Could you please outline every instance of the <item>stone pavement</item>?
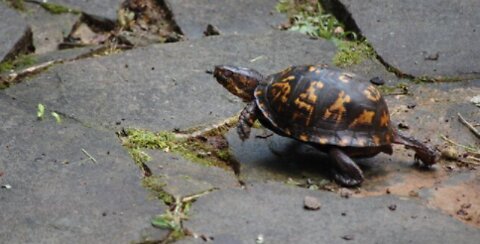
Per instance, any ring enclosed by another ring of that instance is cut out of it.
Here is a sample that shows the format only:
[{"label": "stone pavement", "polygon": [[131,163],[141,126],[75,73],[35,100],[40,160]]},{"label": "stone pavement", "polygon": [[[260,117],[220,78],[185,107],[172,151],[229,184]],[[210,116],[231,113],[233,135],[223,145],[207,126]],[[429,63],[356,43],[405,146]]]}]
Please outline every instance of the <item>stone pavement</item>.
[{"label": "stone pavement", "polygon": [[[51,15],[34,4],[25,3],[30,12],[18,12],[0,1],[0,18],[9,17],[8,29],[0,26],[0,58],[6,59],[32,44],[36,47],[36,62],[59,61],[47,69],[21,79],[0,92],[0,243],[131,243],[177,242],[182,243],[370,243],[477,243],[480,238],[480,176],[475,164],[465,164],[468,160],[461,147],[455,147],[460,157],[450,161],[443,159],[430,170],[414,167],[412,152],[395,145],[393,154],[358,160],[367,178],[360,188],[346,189],[334,184],[328,170],[329,158],[307,146],[290,139],[278,136],[261,127],[253,129],[251,138],[243,142],[237,136],[234,125],[228,124],[196,137],[197,149],[185,146],[190,141],[168,142],[160,149],[139,148],[151,157],[139,168],[124,136],[128,128],[174,133],[179,138],[207,131],[238,115],[244,104],[218,84],[209,72],[216,64],[231,64],[255,68],[267,75],[293,64],[331,63],[337,49],[333,42],[275,29],[287,18],[274,10],[276,1],[165,1],[172,18],[188,40],[172,43],[150,45],[98,56],[98,46],[56,51],[63,30],[81,17],[75,14]],[[470,101],[480,94],[480,79],[438,83],[415,83],[392,74],[382,61],[408,75],[452,78],[473,77],[479,74],[476,39],[477,32],[466,31],[480,23],[475,14],[480,8],[473,0],[443,5],[428,1],[417,4],[396,1],[362,2],[337,0],[329,2],[340,19],[350,13],[358,30],[368,39],[379,56],[345,68],[368,77],[381,76],[387,80],[387,87],[382,87],[395,127],[401,122],[406,132],[441,150],[453,148],[446,140],[475,148],[480,147],[479,140],[457,119],[457,112],[474,124],[480,123],[480,109]],[[52,1],[81,11],[104,21],[114,21],[121,1]],[[179,227],[155,228],[151,221],[161,214],[172,215]],[[304,210],[303,202],[306,196],[314,196],[322,206],[319,211]],[[219,29],[220,35],[204,37],[203,32],[209,23]],[[202,163],[211,159],[213,155],[222,158],[224,165],[214,166]],[[41,120],[37,118],[38,103],[47,108]],[[227,146],[228,159],[220,157],[222,145]],[[145,179],[158,179],[158,184],[147,186]],[[424,20],[413,28],[411,21],[418,17]],[[43,30],[48,31],[51,41],[40,34]],[[34,38],[23,37],[31,28]],[[52,115],[53,111],[61,117],[59,124]]]}]

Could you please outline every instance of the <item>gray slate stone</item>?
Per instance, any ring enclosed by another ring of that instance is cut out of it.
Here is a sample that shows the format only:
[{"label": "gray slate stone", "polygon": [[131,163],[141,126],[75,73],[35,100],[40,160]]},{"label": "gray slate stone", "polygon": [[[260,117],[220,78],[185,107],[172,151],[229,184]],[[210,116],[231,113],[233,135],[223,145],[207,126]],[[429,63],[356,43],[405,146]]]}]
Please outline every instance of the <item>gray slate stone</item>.
[{"label": "gray slate stone", "polygon": [[[214,241],[220,243],[254,243],[258,236],[262,235],[265,243],[344,243],[346,236],[354,238],[347,243],[477,243],[480,236],[478,229],[467,226],[439,212],[421,205],[416,201],[400,199],[394,196],[388,196],[365,198],[355,198],[345,199],[335,194],[322,191],[311,191],[275,183],[268,184],[256,184],[249,186],[244,190],[240,189],[228,189],[215,192],[199,198],[191,208],[189,220],[185,222],[184,226],[195,233],[209,237],[213,237]],[[308,211],[303,208],[303,200],[306,195],[317,197],[322,205],[321,209],[317,211]],[[182,243],[198,243],[193,239],[187,240]],[[392,205],[396,206],[394,212],[388,208]]]},{"label": "gray slate stone", "polygon": [[[352,17],[361,32],[369,41],[381,57],[388,63],[405,73],[417,76],[444,76],[457,77],[467,75],[478,75],[480,68],[478,64],[480,60],[480,48],[477,44],[480,37],[480,14],[480,2],[476,0],[463,0],[459,1],[437,0],[414,1],[378,0],[361,1],[347,0],[340,0]],[[434,60],[438,54],[438,60]]]},{"label": "gray slate stone", "polygon": [[253,37],[222,36],[171,44],[155,45],[124,52],[120,54],[92,59],[85,59],[56,66],[36,77],[3,91],[11,96],[34,106],[38,103],[43,103],[48,107],[89,124],[102,125],[109,127],[134,127],[155,130],[171,130],[175,128],[186,128],[220,121],[237,113],[245,105],[214,80],[213,76],[204,71],[213,69],[214,65],[225,63],[255,68],[266,74],[276,72],[292,64],[313,63],[328,63],[333,55],[335,48],[333,44],[325,41],[312,40],[301,34],[286,32],[274,32]]},{"label": "gray slate stone", "polygon": [[153,174],[161,177],[165,184],[163,190],[176,197],[184,197],[205,192],[209,190],[236,187],[240,186],[233,171],[227,171],[223,169],[212,166],[206,166],[186,160],[180,156],[157,150],[147,150],[148,155],[152,157],[152,160],[146,163],[152,171]]},{"label": "gray slate stone", "polygon": [[70,31],[75,22],[80,18],[80,14],[53,14],[42,8],[39,4],[29,3],[25,3],[26,11],[22,13],[22,14],[27,22],[31,27],[33,32],[33,44],[35,47],[35,54],[44,54],[58,49],[58,45],[63,42],[63,39]]},{"label": "gray slate stone", "polygon": [[30,28],[22,17],[14,10],[9,7],[4,2],[0,2],[0,62],[1,62],[9,58],[12,58],[19,53],[29,50],[32,44],[32,33]]},{"label": "gray slate stone", "polygon": [[49,3],[57,4],[77,10],[78,10],[92,17],[96,18],[100,20],[107,20],[113,23],[117,20],[117,11],[120,7],[123,0],[49,0]]},{"label": "gray slate stone", "polygon": [[[74,240],[79,243],[127,243],[133,241],[140,241],[152,236],[156,238],[166,236],[165,231],[151,228],[150,220],[153,216],[164,212],[166,208],[159,200],[149,199],[148,192],[140,186],[140,173],[128,154],[119,144],[114,132],[104,131],[87,128],[74,121],[64,118],[62,124],[57,124],[48,112],[43,121],[36,120],[36,107],[26,106],[0,94],[0,166],[0,185],[10,185],[12,189],[0,188],[0,243],[68,243]],[[93,163],[82,151],[83,149],[96,159],[97,163]]]},{"label": "gray slate stone", "polygon": [[209,24],[217,27],[221,34],[260,34],[273,29],[287,21],[287,17],[275,11],[275,5],[279,2],[275,0],[258,1],[252,0],[197,0],[193,1],[189,0],[166,0],[167,5],[171,11],[175,21],[187,38],[192,39],[200,38],[204,36],[204,32]]}]

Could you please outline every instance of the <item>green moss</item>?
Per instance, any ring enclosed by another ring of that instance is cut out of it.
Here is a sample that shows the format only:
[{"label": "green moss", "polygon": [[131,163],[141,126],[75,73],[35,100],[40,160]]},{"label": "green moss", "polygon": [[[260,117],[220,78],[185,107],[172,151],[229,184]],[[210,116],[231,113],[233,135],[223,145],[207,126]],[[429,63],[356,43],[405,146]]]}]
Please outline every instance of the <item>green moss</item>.
[{"label": "green moss", "polygon": [[166,205],[170,205],[174,203],[175,202],[175,198],[171,195],[163,190],[163,187],[167,184],[162,180],[161,176],[151,176],[149,177],[144,177],[142,181],[142,185],[146,188],[152,191],[158,199],[162,200]]},{"label": "green moss", "polygon": [[409,88],[407,84],[402,82],[401,82],[394,86],[382,85],[377,87],[377,88],[384,96],[387,95],[407,95],[409,92]]},{"label": "green moss", "polygon": [[370,58],[375,58],[375,53],[372,47],[364,41],[349,41],[344,40],[336,42],[337,46],[337,52],[333,58],[333,63],[337,66],[342,67],[346,67],[360,63],[364,60]]},{"label": "green moss", "polygon": [[58,4],[50,3],[42,3],[44,2],[40,3],[40,6],[44,8],[44,9],[52,14],[61,14],[68,13],[79,14],[80,12],[80,11],[69,8]]},{"label": "green moss", "polygon": [[36,63],[37,61],[36,57],[35,57],[31,55],[20,55],[13,60],[5,61],[1,63],[0,64],[0,73],[6,72],[11,70],[23,68],[32,65]]},{"label": "green moss", "polygon": [[[141,148],[154,149],[159,149],[177,154],[187,159],[200,164],[208,166],[216,166],[224,168],[229,168],[228,162],[223,161],[218,155],[217,149],[201,140],[198,138],[178,138],[173,133],[164,131],[158,132],[156,133],[144,130],[134,129],[126,129],[126,137],[122,138],[123,142],[123,145],[130,149],[137,149]],[[135,151],[130,153],[136,162],[140,162],[142,159],[140,154]],[[212,134],[225,132],[226,128],[218,128],[208,132],[208,137]],[[226,152],[221,152],[222,157],[226,158]]]},{"label": "green moss", "polygon": [[151,157],[145,152],[138,148],[129,148],[129,152],[133,159],[136,164],[139,165],[143,164],[151,160]]}]

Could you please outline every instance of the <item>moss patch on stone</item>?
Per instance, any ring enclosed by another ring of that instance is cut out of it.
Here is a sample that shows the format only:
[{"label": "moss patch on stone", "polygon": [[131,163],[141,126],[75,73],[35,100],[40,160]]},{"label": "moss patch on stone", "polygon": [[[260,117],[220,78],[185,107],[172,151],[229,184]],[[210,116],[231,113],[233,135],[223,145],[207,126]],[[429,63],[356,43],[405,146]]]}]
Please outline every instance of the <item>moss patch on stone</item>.
[{"label": "moss patch on stone", "polygon": [[341,40],[336,42],[337,46],[337,51],[333,59],[333,64],[339,67],[346,67],[358,64],[360,64],[363,60],[375,58],[375,53],[372,47],[364,41],[353,41]]},{"label": "moss patch on stone", "polygon": [[80,11],[67,7],[58,4],[50,3],[46,3],[43,2],[39,3],[41,7],[45,9],[47,11],[52,14],[63,14],[67,13],[80,14]]},{"label": "moss patch on stone", "polygon": [[177,154],[191,161],[207,166],[215,166],[228,169],[231,169],[230,164],[226,159],[231,159],[230,153],[227,147],[220,147],[207,143],[209,137],[224,133],[228,129],[224,128],[218,128],[214,131],[210,131],[201,136],[191,137],[185,138],[176,136],[174,133],[164,131],[154,132],[138,129],[129,129],[125,130],[125,135],[121,138],[123,145],[129,149],[132,156],[137,163],[144,163],[147,158],[140,150],[141,148],[150,149],[159,149],[168,152]]},{"label": "moss patch on stone", "polygon": [[20,55],[15,58],[16,59],[5,61],[0,63],[0,74],[6,72],[13,70],[22,68],[35,64],[37,61],[36,57],[35,57],[31,55]]}]

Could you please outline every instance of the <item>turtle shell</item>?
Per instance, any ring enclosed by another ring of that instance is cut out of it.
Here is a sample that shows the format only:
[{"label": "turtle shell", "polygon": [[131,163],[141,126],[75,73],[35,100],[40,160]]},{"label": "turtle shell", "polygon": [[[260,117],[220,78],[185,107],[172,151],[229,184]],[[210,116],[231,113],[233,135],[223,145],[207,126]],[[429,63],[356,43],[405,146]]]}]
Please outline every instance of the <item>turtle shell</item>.
[{"label": "turtle shell", "polygon": [[264,116],[275,130],[287,136],[306,142],[339,146],[362,147],[372,147],[390,144],[393,137],[393,133],[390,124],[390,118],[387,106],[379,91],[366,79],[354,74],[327,67],[325,64],[315,66],[298,66],[288,68],[281,72],[268,76],[265,82],[259,85],[255,91],[256,102]]}]

